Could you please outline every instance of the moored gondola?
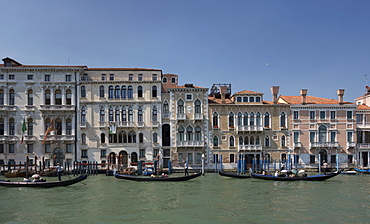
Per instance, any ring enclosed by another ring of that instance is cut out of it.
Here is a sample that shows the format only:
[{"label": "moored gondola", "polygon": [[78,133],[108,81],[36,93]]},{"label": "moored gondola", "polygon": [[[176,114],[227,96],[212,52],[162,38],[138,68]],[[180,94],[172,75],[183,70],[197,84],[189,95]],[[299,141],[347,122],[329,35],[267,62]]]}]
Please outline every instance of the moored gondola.
[{"label": "moored gondola", "polygon": [[251,178],[251,176],[249,175],[245,175],[237,173],[226,173],[220,170],[219,173],[219,175],[227,177],[229,177],[243,179]]},{"label": "moored gondola", "polygon": [[25,187],[44,188],[48,188],[64,186],[68,186],[82,181],[86,179],[87,177],[87,175],[82,175],[73,179],[66,180],[60,181],[56,181],[46,182],[48,181],[42,182],[10,182],[5,180],[1,180],[0,182],[0,186],[7,187]]},{"label": "moored gondola", "polygon": [[134,181],[186,181],[198,177],[203,173],[199,172],[201,173],[197,173],[190,175],[186,176],[170,177],[161,177],[163,176],[157,177],[142,177],[129,175],[115,174],[115,177],[118,179],[122,179]]},{"label": "moored gondola", "polygon": [[354,168],[354,170],[360,173],[365,174],[370,174],[370,169],[364,169]]},{"label": "moored gondola", "polygon": [[265,175],[253,173],[251,171],[251,177],[257,179],[269,180],[278,181],[321,181],[329,179],[334,177],[340,174],[341,172],[342,171],[338,171],[331,173],[327,174],[323,174],[308,176],[303,176],[285,177],[279,177],[271,175]]}]

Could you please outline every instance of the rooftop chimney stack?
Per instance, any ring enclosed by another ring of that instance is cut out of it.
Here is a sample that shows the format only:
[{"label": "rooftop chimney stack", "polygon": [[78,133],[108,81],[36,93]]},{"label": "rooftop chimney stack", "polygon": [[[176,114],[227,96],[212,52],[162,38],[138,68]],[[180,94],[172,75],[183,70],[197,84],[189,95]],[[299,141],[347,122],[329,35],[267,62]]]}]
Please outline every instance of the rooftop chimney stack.
[{"label": "rooftop chimney stack", "polygon": [[307,93],[307,89],[302,89],[300,90],[300,94],[302,97],[302,105],[308,104],[307,103],[307,98],[306,100]]},{"label": "rooftop chimney stack", "polygon": [[225,104],[226,102],[226,96],[225,98],[227,91],[227,86],[220,86],[221,101],[222,104]]},{"label": "rooftop chimney stack", "polygon": [[345,90],[343,89],[339,89],[338,91],[337,89],[338,101],[339,99],[339,104],[343,104],[343,98]]},{"label": "rooftop chimney stack", "polygon": [[277,104],[278,99],[279,87],[280,86],[272,86],[271,89],[272,96],[273,102],[273,104]]}]

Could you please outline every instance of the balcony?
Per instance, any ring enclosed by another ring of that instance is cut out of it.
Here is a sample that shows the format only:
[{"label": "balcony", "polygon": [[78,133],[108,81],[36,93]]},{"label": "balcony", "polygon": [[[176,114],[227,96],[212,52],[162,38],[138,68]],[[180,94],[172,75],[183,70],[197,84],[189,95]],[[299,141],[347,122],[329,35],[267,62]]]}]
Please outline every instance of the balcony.
[{"label": "balcony", "polygon": [[[73,141],[75,140],[75,136],[73,135],[48,135],[46,139],[46,141]],[[43,139],[44,137],[44,135],[40,135],[40,139]]]},{"label": "balcony", "polygon": [[186,114],[184,113],[180,113],[182,114],[177,114],[177,120],[185,120],[186,118]]},{"label": "balcony", "polygon": [[315,142],[311,143],[310,147],[313,148],[336,148],[340,145],[339,144],[338,142]]},{"label": "balcony", "polygon": [[202,120],[203,118],[203,114],[199,113],[195,113],[194,115],[194,119],[197,120]]},{"label": "balcony", "polygon": [[236,129],[238,132],[248,132],[259,131],[263,131],[263,126],[261,125],[258,126],[256,125],[252,126],[237,126]]},{"label": "balcony", "polygon": [[117,125],[117,127],[135,127],[135,123],[132,121],[119,121],[114,123],[116,124],[114,125]]},{"label": "balcony", "polygon": [[169,118],[170,117],[170,113],[162,113],[162,117],[165,118]]},{"label": "balcony", "polygon": [[239,145],[238,148],[238,150],[253,151],[261,151],[262,149],[262,145]]},{"label": "balcony", "polygon": [[203,147],[204,145],[204,141],[178,141],[176,142],[177,146],[178,147]]},{"label": "balcony", "polygon": [[356,146],[356,142],[347,142],[347,148],[355,148]]},{"label": "balcony", "polygon": [[40,110],[43,111],[67,111],[74,112],[75,108],[75,106],[73,105],[40,105]]},{"label": "balcony", "polygon": [[159,126],[159,122],[157,121],[152,121],[152,127],[158,127]]},{"label": "balcony", "polygon": [[4,105],[1,105],[0,107],[0,111],[16,111],[17,110],[17,106],[13,105],[6,105],[8,106]]},{"label": "balcony", "polygon": [[301,142],[295,142],[294,144],[293,142],[294,148],[302,148],[303,146]]},{"label": "balcony", "polygon": [[360,143],[358,144],[357,145],[358,149],[370,149],[370,143]]}]

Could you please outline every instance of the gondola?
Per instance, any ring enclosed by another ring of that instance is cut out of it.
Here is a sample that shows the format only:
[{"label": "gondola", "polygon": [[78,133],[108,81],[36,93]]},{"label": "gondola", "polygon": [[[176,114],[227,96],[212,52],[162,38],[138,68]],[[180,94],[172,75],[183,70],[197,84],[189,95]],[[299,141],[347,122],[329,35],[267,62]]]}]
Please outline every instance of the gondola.
[{"label": "gondola", "polygon": [[321,181],[329,179],[334,177],[340,174],[341,172],[342,171],[337,171],[332,173],[326,174],[322,174],[310,176],[302,177],[303,176],[293,177],[278,177],[271,175],[265,175],[253,173],[251,171],[251,177],[257,179],[269,180],[278,181]]},{"label": "gondola", "polygon": [[219,175],[227,177],[237,178],[242,179],[251,178],[251,176],[249,175],[245,175],[237,173],[226,173],[220,170],[219,173]]},{"label": "gondola", "polygon": [[142,177],[129,175],[115,174],[115,177],[118,179],[122,179],[134,181],[187,181],[191,179],[193,179],[200,176],[203,173],[199,172],[201,173],[197,173],[187,176],[169,177]]},{"label": "gondola", "polygon": [[370,169],[364,169],[354,168],[354,170],[360,173],[365,174],[370,174]]},{"label": "gondola", "polygon": [[41,182],[11,182],[4,180],[0,180],[0,186],[7,187],[25,187],[44,188],[48,188],[64,186],[68,186],[82,181],[86,179],[87,177],[87,175],[82,175],[73,179],[60,181],[55,181],[47,182],[49,181]]}]

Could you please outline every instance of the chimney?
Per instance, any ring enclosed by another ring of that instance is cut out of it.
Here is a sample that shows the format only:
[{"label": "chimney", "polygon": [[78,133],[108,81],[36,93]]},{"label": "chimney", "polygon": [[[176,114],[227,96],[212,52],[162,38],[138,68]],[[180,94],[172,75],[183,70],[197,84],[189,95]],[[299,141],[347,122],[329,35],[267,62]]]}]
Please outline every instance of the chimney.
[{"label": "chimney", "polygon": [[221,101],[222,104],[225,104],[226,100],[225,101],[225,96],[227,92],[227,86],[220,86]]},{"label": "chimney", "polygon": [[343,98],[345,90],[344,89],[341,89],[337,90],[337,92],[339,104],[343,104]]},{"label": "chimney", "polygon": [[271,89],[272,96],[273,102],[273,104],[277,104],[278,96],[277,98],[279,91],[279,86],[272,86]]},{"label": "chimney", "polygon": [[307,103],[307,98],[306,100],[307,93],[307,89],[302,89],[300,90],[300,94],[302,97],[302,105],[308,104]]}]

